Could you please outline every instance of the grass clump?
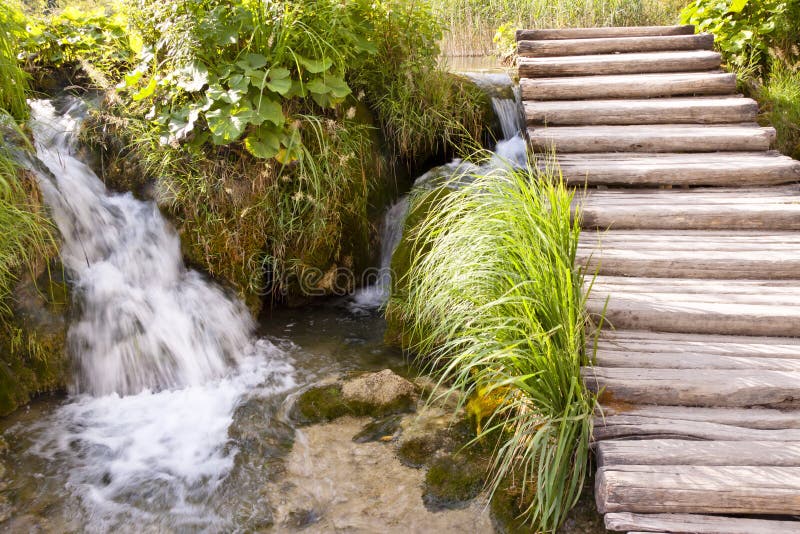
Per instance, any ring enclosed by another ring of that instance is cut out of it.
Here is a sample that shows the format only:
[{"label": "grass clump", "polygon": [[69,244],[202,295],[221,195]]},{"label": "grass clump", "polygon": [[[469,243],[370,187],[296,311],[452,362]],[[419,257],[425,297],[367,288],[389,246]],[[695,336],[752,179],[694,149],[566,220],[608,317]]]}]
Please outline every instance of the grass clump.
[{"label": "grass clump", "polygon": [[796,70],[780,65],[772,69],[767,80],[757,91],[757,97],[762,106],[763,118],[776,129],[777,137],[777,148],[782,152],[796,159],[800,159],[800,70]]},{"label": "grass clump", "polygon": [[5,110],[18,120],[22,120],[28,117],[28,110],[26,100],[26,93],[28,89],[28,76],[17,61],[17,51],[14,45],[25,33],[25,19],[18,4],[13,0],[0,2],[0,109]]},{"label": "grass clump", "polygon": [[496,410],[485,420],[477,439],[497,442],[491,466],[490,488],[493,493],[511,478],[524,494],[524,515],[535,530],[554,531],[578,499],[588,471],[590,423],[594,400],[581,381],[580,367],[588,363],[584,348],[584,328],[587,323],[582,273],[573,268],[580,224],[571,214],[572,194],[555,173],[529,170],[491,172],[436,200],[413,234],[415,255],[401,284],[402,292],[393,291],[389,313],[401,319],[408,348],[420,355],[422,365],[452,390],[460,391],[462,403],[477,396],[490,396]]}]

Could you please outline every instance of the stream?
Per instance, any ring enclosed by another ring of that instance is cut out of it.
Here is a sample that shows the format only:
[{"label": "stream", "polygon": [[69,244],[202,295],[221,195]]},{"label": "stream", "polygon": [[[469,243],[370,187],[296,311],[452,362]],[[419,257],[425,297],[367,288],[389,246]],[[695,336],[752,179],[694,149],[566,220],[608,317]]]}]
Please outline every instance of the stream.
[{"label": "stream", "polygon": [[[0,421],[0,529],[9,532],[265,532],[328,531],[361,532],[492,531],[485,504],[479,500],[465,509],[431,512],[424,507],[419,493],[424,471],[401,465],[387,445],[376,443],[355,446],[350,438],[364,423],[346,417],[342,422],[297,429],[287,414],[295,396],[310,384],[351,372],[389,369],[413,379],[401,350],[383,344],[385,323],[379,311],[389,293],[391,253],[401,237],[408,202],[405,196],[388,208],[383,224],[381,266],[374,284],[345,299],[303,309],[268,311],[256,322],[241,303],[203,275],[184,266],[178,235],[153,203],[110,192],[77,154],[77,132],[87,108],[80,100],[66,99],[33,101],[31,126],[40,163],[35,166],[44,197],[63,236],[62,259],[72,281],[74,305],[67,339],[74,362],[74,377],[67,397],[44,397]],[[506,139],[497,146],[503,158],[519,162],[525,155],[515,100],[496,96],[493,100]],[[492,86],[511,82],[484,73],[475,80]]]}]

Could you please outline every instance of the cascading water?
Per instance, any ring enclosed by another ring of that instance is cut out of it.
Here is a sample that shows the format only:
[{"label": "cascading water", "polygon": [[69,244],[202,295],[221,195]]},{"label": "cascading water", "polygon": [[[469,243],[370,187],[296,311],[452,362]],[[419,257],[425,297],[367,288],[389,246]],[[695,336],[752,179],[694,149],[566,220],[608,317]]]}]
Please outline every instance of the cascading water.
[{"label": "cascading water", "polygon": [[[522,128],[519,99],[519,88],[513,84],[508,74],[488,73],[468,73],[475,83],[490,95],[492,106],[500,125],[503,138],[497,144],[491,161],[481,167],[457,160],[434,169],[415,180],[414,187],[425,187],[429,183],[441,178],[456,175],[468,175],[474,173],[517,166],[524,166],[527,158],[526,145],[520,134]],[[391,261],[393,253],[401,239],[409,204],[408,195],[402,197],[386,211],[382,225],[381,236],[381,256],[380,271],[375,283],[356,292],[348,304],[349,309],[355,313],[379,309],[385,302],[388,297],[391,283]]]},{"label": "cascading water", "polygon": [[157,511],[168,512],[178,526],[215,524],[217,513],[202,506],[232,468],[236,450],[226,445],[234,411],[245,395],[259,386],[261,395],[282,391],[294,386],[292,367],[283,352],[266,340],[252,341],[254,323],[245,307],[182,263],[179,238],[153,203],[138,201],[130,195],[110,195],[100,180],[76,155],[76,134],[86,107],[78,100],[69,99],[60,113],[50,100],[31,102],[32,128],[40,164],[34,164],[44,196],[63,237],[62,260],[73,281],[77,315],[69,327],[69,347],[78,367],[70,401],[34,427],[38,434],[31,452],[66,466],[67,487],[84,503],[90,528],[103,531],[119,527],[134,517],[146,522]]}]

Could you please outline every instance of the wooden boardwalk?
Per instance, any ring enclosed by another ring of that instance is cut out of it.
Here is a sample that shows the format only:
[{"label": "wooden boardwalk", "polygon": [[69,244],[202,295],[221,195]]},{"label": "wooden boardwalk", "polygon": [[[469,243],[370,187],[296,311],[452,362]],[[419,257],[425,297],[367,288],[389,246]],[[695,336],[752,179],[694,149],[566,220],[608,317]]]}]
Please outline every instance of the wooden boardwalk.
[{"label": "wooden boardwalk", "polygon": [[577,261],[598,273],[588,302],[591,314],[606,313],[606,326],[597,346],[595,366],[583,369],[586,384],[600,394],[602,409],[593,422],[597,461],[596,498],[609,530],[635,532],[762,533],[800,532],[800,338],[800,224],[800,163],[770,150],[775,131],[756,124],[757,103],[736,93],[735,75],[723,72],[710,35],[695,35],[691,26],[518,31],[519,74],[532,159],[543,166],[554,149],[566,181],[586,188],[580,199],[583,228]]}]

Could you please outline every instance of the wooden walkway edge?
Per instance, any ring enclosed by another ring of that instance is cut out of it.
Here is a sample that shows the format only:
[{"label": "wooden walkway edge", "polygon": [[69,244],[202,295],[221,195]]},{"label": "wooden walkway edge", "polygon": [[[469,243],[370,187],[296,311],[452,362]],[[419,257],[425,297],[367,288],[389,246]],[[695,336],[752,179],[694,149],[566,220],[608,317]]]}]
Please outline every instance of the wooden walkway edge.
[{"label": "wooden walkway edge", "polygon": [[710,34],[695,34],[692,26],[523,30],[517,32],[521,92],[531,161],[543,167],[551,165],[553,150],[566,182],[582,187],[575,204],[583,228],[576,262],[596,276],[588,302],[590,314],[605,313],[606,325],[597,345],[586,348],[594,355],[594,366],[582,369],[586,385],[599,394],[600,406],[594,419],[593,440],[597,459],[596,500],[609,530],[630,532],[763,533],[800,532],[800,185],[800,162],[771,151],[775,130],[757,125],[758,103],[736,93],[735,76],[723,71]]}]

